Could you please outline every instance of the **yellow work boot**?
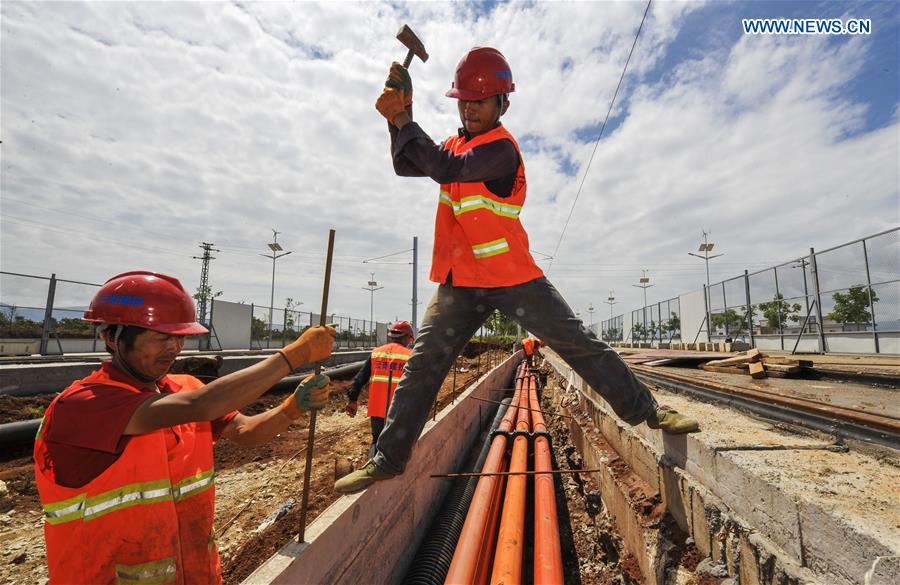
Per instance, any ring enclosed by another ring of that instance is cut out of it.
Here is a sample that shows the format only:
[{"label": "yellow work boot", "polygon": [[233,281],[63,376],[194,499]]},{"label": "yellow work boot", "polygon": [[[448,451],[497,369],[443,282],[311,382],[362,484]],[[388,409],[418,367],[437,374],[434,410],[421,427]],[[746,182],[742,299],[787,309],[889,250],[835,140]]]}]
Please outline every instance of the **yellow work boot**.
[{"label": "yellow work boot", "polygon": [[394,475],[383,470],[376,465],[374,461],[370,459],[364,467],[351,473],[335,482],[334,488],[336,492],[343,494],[349,494],[358,492],[363,490],[375,482],[392,478]]},{"label": "yellow work boot", "polygon": [[683,434],[699,431],[699,423],[695,420],[681,414],[670,408],[665,406],[661,406],[644,422],[652,429],[660,429],[665,432],[672,434]]}]

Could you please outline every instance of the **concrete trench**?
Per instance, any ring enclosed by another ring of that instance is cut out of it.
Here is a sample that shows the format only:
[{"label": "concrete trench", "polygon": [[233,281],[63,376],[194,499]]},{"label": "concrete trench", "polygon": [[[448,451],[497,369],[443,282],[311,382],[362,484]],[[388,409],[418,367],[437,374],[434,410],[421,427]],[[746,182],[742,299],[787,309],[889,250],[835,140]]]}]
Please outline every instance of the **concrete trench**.
[{"label": "concrete trench", "polygon": [[[664,436],[643,426],[629,427],[557,357],[547,350],[545,357],[552,370],[541,398],[549,419],[555,411],[575,418],[559,418],[551,425],[565,430],[573,455],[584,469],[601,468],[588,479],[599,491],[605,525],[593,527],[594,555],[613,558],[601,580],[587,579],[584,583],[644,583],[648,585],[886,585],[900,582],[898,526],[900,515],[896,500],[896,485],[900,485],[900,466],[882,464],[865,454],[816,450],[827,443],[827,436],[790,434],[768,423],[678,396],[664,396],[666,402],[701,419],[704,433],[686,436]],[[457,469],[494,412],[482,400],[499,400],[520,356],[514,355],[480,378],[425,426],[405,474],[354,495],[340,498],[309,525],[306,543],[291,543],[258,568],[243,583],[401,583],[448,486],[429,475]],[[869,489],[876,494],[887,494],[886,514],[817,499],[782,477],[824,461],[835,468],[849,465],[867,477]],[[749,440],[766,445],[795,445],[798,450],[749,451],[744,444]],[[570,563],[605,563],[604,559],[572,559],[568,550]]]},{"label": "concrete trench", "polygon": [[[576,417],[567,421],[571,441],[583,457],[585,468],[600,468],[601,499],[613,518],[626,549],[637,559],[645,583],[655,585],[699,583],[758,584],[886,585],[900,582],[900,541],[897,537],[898,506],[895,500],[880,526],[809,498],[778,483],[763,462],[775,465],[781,462],[756,458],[744,451],[728,451],[738,441],[724,430],[709,435],[664,436],[643,426],[630,427],[611,413],[605,403],[564,362],[550,352],[544,354],[554,371],[545,391],[563,413]],[[789,441],[803,450],[823,441],[816,437],[786,436],[773,431],[772,444]],[[896,467],[882,467],[876,480],[888,494],[898,485]],[[678,564],[685,546],[695,547],[704,560],[694,569]],[[743,423],[737,422],[732,432],[739,431]],[[803,467],[801,456],[793,464]]]}]

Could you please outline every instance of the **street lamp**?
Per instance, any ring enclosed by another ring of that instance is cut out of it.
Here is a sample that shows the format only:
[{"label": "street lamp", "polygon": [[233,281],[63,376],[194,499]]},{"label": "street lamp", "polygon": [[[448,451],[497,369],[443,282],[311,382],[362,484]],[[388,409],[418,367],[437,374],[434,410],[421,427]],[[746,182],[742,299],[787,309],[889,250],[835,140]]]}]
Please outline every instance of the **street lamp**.
[{"label": "street lamp", "polygon": [[613,295],[613,291],[610,291],[608,299],[603,302],[610,306],[610,319],[614,318],[613,317],[613,305],[618,303]]},{"label": "street lamp", "polygon": [[725,255],[724,254],[708,255],[713,249],[715,243],[708,242],[708,233],[703,230],[703,242],[700,243],[698,251],[704,253],[704,256],[689,252],[689,255],[699,258],[704,259],[706,267],[706,296],[705,300],[706,304],[707,334],[708,341],[711,341],[710,305],[710,293],[709,260]]},{"label": "street lamp", "polygon": [[632,285],[632,286],[643,289],[643,307],[642,312],[643,318],[643,322],[642,326],[646,329],[647,321],[647,314],[646,316],[647,304],[646,289],[651,287],[655,285],[649,284],[650,278],[646,276],[646,270],[642,270],[643,275],[639,280],[640,284]]},{"label": "street lamp", "polygon": [[385,287],[378,287],[374,277],[374,273],[370,273],[371,276],[367,287],[363,287],[363,290],[367,290],[370,291],[370,326],[374,332],[373,322],[374,292]]},{"label": "street lamp", "polygon": [[272,251],[271,255],[261,254],[261,256],[272,259],[272,275],[269,314],[267,344],[267,348],[270,347],[272,332],[274,297],[275,275],[275,261],[279,258],[288,255],[293,252],[289,251],[283,252],[283,248],[277,241],[277,235],[280,233],[273,228],[273,242],[268,244],[268,248]]},{"label": "street lamp", "polygon": [[592,304],[593,303],[589,303],[589,306],[587,310],[590,316],[590,325],[592,328],[593,322],[593,313],[595,309]]}]

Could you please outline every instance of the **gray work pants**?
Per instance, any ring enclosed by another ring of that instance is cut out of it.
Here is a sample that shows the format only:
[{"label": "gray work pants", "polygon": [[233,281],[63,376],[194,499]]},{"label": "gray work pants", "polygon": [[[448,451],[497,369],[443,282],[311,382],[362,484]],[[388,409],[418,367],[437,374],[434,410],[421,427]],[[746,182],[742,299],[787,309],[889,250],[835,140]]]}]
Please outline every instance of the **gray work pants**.
[{"label": "gray work pants", "polygon": [[377,440],[375,462],[383,470],[397,474],[402,473],[425,423],[441,385],[461,350],[495,308],[516,321],[563,358],[581,377],[607,401],[620,418],[633,425],[643,422],[658,406],[647,388],[634,375],[613,349],[585,328],[556,289],[544,276],[519,285],[499,288],[455,287],[448,283],[439,286],[426,311],[411,356],[406,365],[387,414],[385,427]]}]

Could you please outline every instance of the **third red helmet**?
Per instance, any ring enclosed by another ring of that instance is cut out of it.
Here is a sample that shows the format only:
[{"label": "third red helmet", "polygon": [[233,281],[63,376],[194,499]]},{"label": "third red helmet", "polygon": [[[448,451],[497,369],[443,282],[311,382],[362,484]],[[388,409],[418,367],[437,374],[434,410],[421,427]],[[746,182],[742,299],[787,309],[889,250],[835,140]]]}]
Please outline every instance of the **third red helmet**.
[{"label": "third red helmet", "polygon": [[133,271],[114,276],[103,285],[92,300],[83,317],[86,321],[112,325],[130,325],[174,335],[187,335],[208,333],[207,329],[197,321],[193,300],[178,279],[166,275],[144,271]]},{"label": "third red helmet", "polygon": [[408,321],[398,321],[391,325],[388,331],[389,335],[398,337],[405,335],[414,338],[414,334],[413,329],[411,325]]},{"label": "third red helmet", "polygon": [[465,100],[475,101],[499,94],[507,94],[515,91],[515,85],[512,78],[511,68],[503,55],[498,50],[488,47],[477,47],[470,50],[458,63],[451,89],[445,94],[449,97]]}]

